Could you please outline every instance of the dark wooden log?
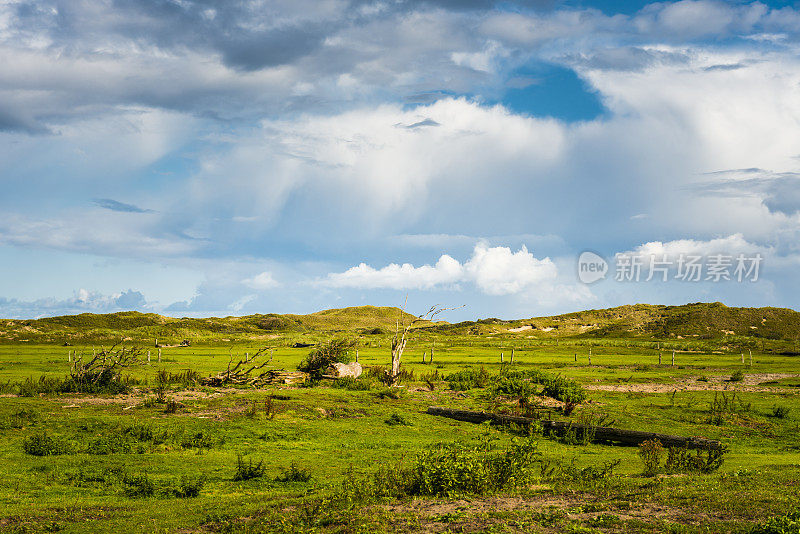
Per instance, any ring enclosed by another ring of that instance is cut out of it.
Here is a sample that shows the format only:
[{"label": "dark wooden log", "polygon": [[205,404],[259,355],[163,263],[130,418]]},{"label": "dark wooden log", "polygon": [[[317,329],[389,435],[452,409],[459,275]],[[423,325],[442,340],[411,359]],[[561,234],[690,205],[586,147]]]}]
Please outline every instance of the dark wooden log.
[{"label": "dark wooden log", "polygon": [[589,426],[560,421],[546,420],[540,420],[524,417],[464,410],[457,410],[432,406],[427,409],[428,414],[474,423],[481,423],[489,421],[495,424],[514,424],[526,427],[533,423],[541,424],[545,432],[549,431],[558,435],[562,435],[568,431],[574,431],[577,437],[581,437],[587,433],[596,442],[614,443],[627,446],[637,446],[647,440],[658,440],[666,447],[686,447],[690,449],[719,449],[724,446],[719,441],[696,437],[687,437],[640,431],[619,429],[609,427]]}]

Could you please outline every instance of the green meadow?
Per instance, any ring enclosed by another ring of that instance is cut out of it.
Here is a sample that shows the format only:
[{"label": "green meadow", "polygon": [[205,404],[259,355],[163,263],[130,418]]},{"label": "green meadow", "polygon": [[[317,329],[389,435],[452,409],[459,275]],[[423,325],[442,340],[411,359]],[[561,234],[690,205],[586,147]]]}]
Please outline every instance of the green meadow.
[{"label": "green meadow", "polygon": [[[340,313],[322,323],[283,322],[267,334],[245,327],[223,331],[181,329],[168,336],[151,325],[90,324],[84,331],[77,322],[48,331],[41,325],[16,325],[33,340],[22,342],[16,330],[0,347],[0,532],[25,532],[800,532],[800,364],[791,335],[749,336],[722,325],[723,334],[610,335],[595,336],[528,329],[508,332],[530,322],[478,322],[458,325],[426,324],[413,330],[402,359],[403,376],[398,387],[387,387],[380,378],[390,362],[391,316],[372,313],[354,318]],[[719,464],[694,462],[695,451],[663,451],[655,468],[647,472],[642,447],[599,443],[581,434],[550,435],[537,426],[475,424],[426,414],[428,406],[519,415],[550,420],[718,440],[726,448]],[[201,380],[262,349],[264,369],[295,371],[315,346],[294,348],[295,343],[323,344],[338,337],[354,342],[346,358],[357,359],[366,372],[357,379],[323,380],[302,385],[202,386]],[[77,354],[85,360],[112,344],[115,332],[125,347],[140,347],[135,361],[120,370],[119,382],[125,386],[122,393],[65,391],[62,384]],[[169,346],[190,338],[189,347],[165,347],[155,348],[155,334]],[[667,462],[670,454],[685,461]]]}]

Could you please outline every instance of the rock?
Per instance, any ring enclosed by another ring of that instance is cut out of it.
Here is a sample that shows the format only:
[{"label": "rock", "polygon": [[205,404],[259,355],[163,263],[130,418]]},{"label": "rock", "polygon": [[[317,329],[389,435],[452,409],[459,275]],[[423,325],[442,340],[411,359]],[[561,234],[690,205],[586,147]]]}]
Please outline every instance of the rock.
[{"label": "rock", "polygon": [[338,378],[349,377],[358,378],[362,373],[362,368],[359,362],[354,362],[347,364],[337,362],[327,368],[324,376],[332,378]]}]

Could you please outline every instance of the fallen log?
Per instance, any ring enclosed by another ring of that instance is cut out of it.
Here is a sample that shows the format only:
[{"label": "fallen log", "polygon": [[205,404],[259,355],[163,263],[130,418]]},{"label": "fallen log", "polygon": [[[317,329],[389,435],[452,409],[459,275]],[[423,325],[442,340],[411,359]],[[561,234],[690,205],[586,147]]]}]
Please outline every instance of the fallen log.
[{"label": "fallen log", "polygon": [[564,434],[568,431],[574,431],[577,438],[586,435],[592,436],[592,441],[604,443],[614,443],[627,446],[637,446],[647,440],[659,440],[664,447],[685,447],[691,449],[714,450],[724,448],[721,442],[700,437],[687,437],[649,432],[620,429],[609,427],[582,425],[569,422],[548,420],[541,420],[525,417],[464,410],[457,410],[432,406],[426,410],[429,415],[441,416],[465,422],[478,423],[489,421],[495,424],[514,424],[525,427],[533,423],[540,423],[544,430],[560,435]]}]

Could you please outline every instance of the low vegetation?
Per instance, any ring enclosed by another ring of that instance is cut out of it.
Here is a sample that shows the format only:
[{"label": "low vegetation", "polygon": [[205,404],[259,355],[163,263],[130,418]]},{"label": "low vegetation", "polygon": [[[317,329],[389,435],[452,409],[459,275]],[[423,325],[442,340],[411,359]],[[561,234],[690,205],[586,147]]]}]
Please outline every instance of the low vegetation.
[{"label": "low vegetation", "polygon": [[[741,312],[712,304],[683,307],[628,307],[521,321],[484,320],[453,325],[424,323],[410,330],[400,370],[390,388],[385,382],[398,310],[335,310],[311,316],[260,315],[249,318],[173,319],[137,314],[89,316],[14,323],[0,329],[53,344],[0,343],[0,474],[0,531],[17,532],[561,532],[758,532],[799,532],[800,449],[797,444],[800,367],[794,340],[786,335],[795,315],[768,309]],[[704,437],[723,443],[719,449],[674,448],[652,439],[634,448],[597,440],[599,427]],[[428,406],[528,417],[528,423],[487,426],[427,415]],[[277,379],[261,383],[207,380],[241,360]],[[330,363],[353,361],[357,349],[364,372],[359,378],[328,379],[323,376]],[[314,377],[307,383],[282,383],[280,378],[295,375],[299,366]],[[80,344],[79,340],[104,338],[125,341],[125,360],[113,343]],[[563,425],[558,432],[542,432],[549,420]],[[753,366],[740,359],[752,349]],[[735,332],[717,336],[716,327]]]}]

